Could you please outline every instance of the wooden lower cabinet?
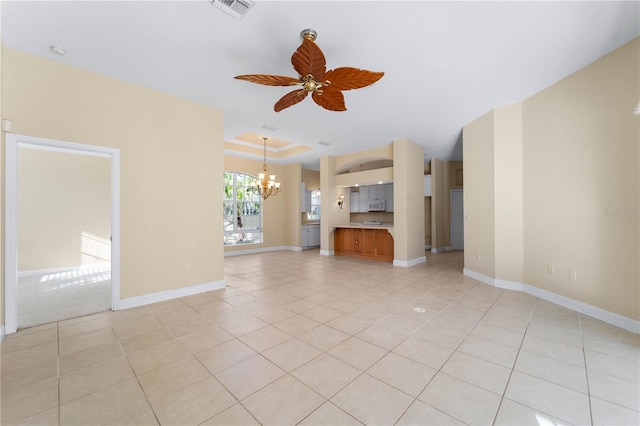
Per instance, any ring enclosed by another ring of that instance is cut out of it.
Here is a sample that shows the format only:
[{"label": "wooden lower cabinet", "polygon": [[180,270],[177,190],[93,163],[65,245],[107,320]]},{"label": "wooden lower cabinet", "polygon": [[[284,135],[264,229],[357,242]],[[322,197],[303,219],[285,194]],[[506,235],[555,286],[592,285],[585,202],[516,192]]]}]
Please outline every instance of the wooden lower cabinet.
[{"label": "wooden lower cabinet", "polygon": [[336,255],[347,255],[385,261],[393,261],[394,253],[393,238],[389,232],[385,229],[353,228],[336,228],[334,236],[334,249]]}]

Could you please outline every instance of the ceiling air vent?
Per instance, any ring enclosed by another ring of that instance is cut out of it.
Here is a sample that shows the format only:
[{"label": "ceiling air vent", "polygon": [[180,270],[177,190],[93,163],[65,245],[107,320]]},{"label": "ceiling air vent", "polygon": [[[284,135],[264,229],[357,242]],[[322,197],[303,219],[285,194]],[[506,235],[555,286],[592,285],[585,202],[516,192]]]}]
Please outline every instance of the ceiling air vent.
[{"label": "ceiling air vent", "polygon": [[255,0],[212,0],[211,3],[215,6],[239,20],[255,5]]}]

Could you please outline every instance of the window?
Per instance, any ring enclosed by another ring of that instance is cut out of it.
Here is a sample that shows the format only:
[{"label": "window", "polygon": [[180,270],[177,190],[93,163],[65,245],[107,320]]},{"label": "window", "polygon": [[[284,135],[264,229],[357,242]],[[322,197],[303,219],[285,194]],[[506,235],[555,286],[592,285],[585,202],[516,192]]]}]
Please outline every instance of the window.
[{"label": "window", "polygon": [[320,220],[321,212],[320,206],[321,200],[320,195],[321,197],[321,192],[316,190],[311,191],[311,206],[309,212],[307,212],[307,220],[315,221]]},{"label": "window", "polygon": [[257,177],[237,172],[224,172],[223,217],[223,223],[224,245],[258,244],[262,242],[262,219],[261,208],[262,200],[259,194],[254,193],[251,184]]}]

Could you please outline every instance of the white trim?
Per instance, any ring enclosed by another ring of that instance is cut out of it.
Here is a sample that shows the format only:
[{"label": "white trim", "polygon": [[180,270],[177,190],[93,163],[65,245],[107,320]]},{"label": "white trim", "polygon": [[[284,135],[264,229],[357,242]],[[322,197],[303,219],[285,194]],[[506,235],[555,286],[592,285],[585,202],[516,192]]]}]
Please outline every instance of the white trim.
[{"label": "white trim", "polygon": [[5,335],[4,332],[4,326],[0,325],[0,344],[3,340]]},{"label": "white trim", "polygon": [[539,298],[559,305],[613,325],[636,334],[640,334],[640,321],[576,300],[526,283],[495,279],[464,267],[463,274],[482,282],[500,288],[521,291]]},{"label": "white trim", "polygon": [[204,283],[182,288],[163,291],[120,300],[114,310],[121,310],[169,300],[192,295],[226,288],[223,280],[219,281]]},{"label": "white trim", "polygon": [[288,250],[297,251],[301,251],[300,247],[288,246],[275,246],[271,247],[264,247],[244,250],[230,251],[224,253],[224,257],[240,255],[262,253],[267,252]]},{"label": "white trim", "polygon": [[394,259],[393,262],[393,266],[408,267],[410,267],[421,263],[425,263],[426,261],[426,256],[423,256],[418,258],[407,261],[398,260]]},{"label": "white trim", "polygon": [[110,158],[111,168],[111,240],[111,306],[113,310],[118,303],[120,291],[120,166],[119,149],[23,135],[9,133],[5,135],[5,280],[5,316],[4,331],[9,334],[17,332],[17,162],[18,147],[31,148]]},{"label": "white trim", "polygon": [[442,247],[438,247],[436,248],[432,247],[431,250],[432,253],[438,253],[446,251],[452,251],[453,249],[449,246],[444,246]]},{"label": "white trim", "polygon": [[4,314],[5,318],[4,327],[4,332],[9,333],[13,333],[17,331],[17,152],[18,144],[15,135],[6,133],[5,138],[5,248],[5,254],[4,277],[5,281],[4,296]]},{"label": "white trim", "polygon": [[335,255],[335,251],[333,250],[320,250],[320,255],[325,256],[333,256]]}]

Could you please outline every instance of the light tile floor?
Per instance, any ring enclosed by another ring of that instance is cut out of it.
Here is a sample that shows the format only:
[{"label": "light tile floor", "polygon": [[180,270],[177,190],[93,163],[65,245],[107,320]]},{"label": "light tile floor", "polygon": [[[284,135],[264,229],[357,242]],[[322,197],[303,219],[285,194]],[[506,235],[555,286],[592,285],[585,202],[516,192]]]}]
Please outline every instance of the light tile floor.
[{"label": "light tile floor", "polygon": [[228,257],[224,260],[226,289],[118,312],[107,312],[27,329],[6,337],[1,348],[1,424],[6,425],[200,425],[356,425],[442,425],[446,424],[499,425],[640,425],[640,336],[523,293],[497,289],[462,275],[462,252],[429,254],[427,263],[408,268],[344,257],[325,257],[312,250]]}]

